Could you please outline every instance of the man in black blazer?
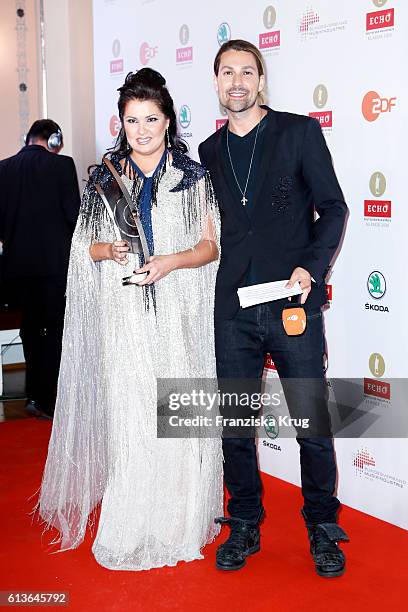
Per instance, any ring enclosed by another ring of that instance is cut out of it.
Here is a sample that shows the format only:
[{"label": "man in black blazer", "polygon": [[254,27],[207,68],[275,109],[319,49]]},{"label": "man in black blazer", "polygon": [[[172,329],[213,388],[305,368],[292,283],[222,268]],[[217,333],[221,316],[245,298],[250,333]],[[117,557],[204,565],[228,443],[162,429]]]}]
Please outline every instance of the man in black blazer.
[{"label": "man in black blazer", "polygon": [[[265,77],[262,55],[256,47],[247,41],[231,40],[221,47],[214,61],[215,85],[221,105],[227,110],[228,123],[199,146],[201,162],[209,169],[221,212],[221,260],[216,284],[215,321],[217,372],[219,379],[248,379],[256,382],[252,390],[260,389],[265,354],[270,353],[281,378],[291,416],[297,418],[309,418],[314,428],[307,436],[297,429],[304,505],[302,510],[309,536],[311,551],[318,574],[326,577],[339,576],[344,572],[345,558],[337,543],[348,538],[336,522],[340,504],[335,495],[336,467],[324,386],[324,340],[321,308],[327,301],[325,278],[342,235],[347,209],[319,123],[309,117],[274,111],[261,103]],[[223,443],[225,481],[231,497],[228,504],[229,518],[216,519],[230,526],[230,538],[217,550],[217,568],[224,570],[237,570],[245,565],[246,557],[260,549],[259,525],[264,513],[261,498],[262,491],[254,437],[232,437],[224,431]],[[291,304],[286,298],[244,309],[240,308],[237,289],[243,286],[288,279],[291,287],[297,280],[302,290],[301,301],[307,314],[307,324],[303,335],[287,336],[282,323],[282,309]],[[289,378],[303,381],[301,386],[287,387]],[[242,417],[246,409],[236,406],[237,414]],[[230,416],[225,407],[221,406],[222,413]]]},{"label": "man in black blazer", "polygon": [[76,169],[72,158],[58,154],[64,144],[60,127],[53,120],[45,119],[34,122],[26,137],[26,145],[15,155],[0,162],[0,239],[3,244],[2,264],[3,280],[11,298],[22,308],[22,320],[20,332],[26,363],[26,392],[29,399],[27,406],[33,413],[52,416],[53,412],[60,360],[65,304],[65,290],[71,240],[79,211],[80,199]]}]

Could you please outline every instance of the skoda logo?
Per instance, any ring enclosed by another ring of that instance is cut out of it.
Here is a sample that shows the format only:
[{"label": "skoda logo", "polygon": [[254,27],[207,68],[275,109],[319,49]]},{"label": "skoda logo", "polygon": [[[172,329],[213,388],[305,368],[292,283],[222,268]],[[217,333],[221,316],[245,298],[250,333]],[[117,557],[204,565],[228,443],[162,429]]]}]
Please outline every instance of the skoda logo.
[{"label": "skoda logo", "polygon": [[191,113],[190,108],[186,105],[182,105],[179,111],[179,122],[180,126],[184,129],[188,128],[191,122]]},{"label": "skoda logo", "polygon": [[373,271],[369,276],[367,281],[367,285],[368,291],[371,297],[375,299],[381,299],[384,295],[386,291],[386,282],[385,278],[381,272],[377,271]]},{"label": "skoda logo", "polygon": [[275,417],[271,414],[272,415],[267,415],[265,418],[266,423],[264,426],[265,432],[269,438],[274,439],[278,437],[279,433],[279,426],[277,421]]},{"label": "skoda logo", "polygon": [[224,22],[219,25],[217,32],[217,39],[220,46],[231,39],[231,29],[228,23]]}]

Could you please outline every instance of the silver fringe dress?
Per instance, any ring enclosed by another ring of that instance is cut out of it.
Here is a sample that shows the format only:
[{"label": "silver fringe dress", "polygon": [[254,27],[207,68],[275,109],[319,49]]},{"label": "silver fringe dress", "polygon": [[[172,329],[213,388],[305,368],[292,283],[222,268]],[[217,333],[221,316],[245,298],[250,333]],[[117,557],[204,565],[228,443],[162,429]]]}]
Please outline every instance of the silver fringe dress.
[{"label": "silver fringe dress", "polygon": [[[222,453],[220,439],[161,439],[156,437],[156,377],[215,378],[213,326],[213,299],[217,262],[199,268],[173,271],[155,284],[155,306],[146,307],[146,295],[140,287],[121,285],[122,277],[130,275],[138,263],[133,255],[125,267],[112,261],[92,262],[88,248],[93,240],[110,242],[115,239],[112,225],[90,179],[84,191],[80,214],[73,238],[67,286],[67,302],[57,402],[39,501],[39,512],[47,527],[55,527],[61,535],[56,539],[62,550],[75,548],[82,542],[88,522],[93,523],[100,504],[100,517],[92,551],[98,563],[110,569],[137,570],[154,568],[203,558],[201,549],[216,536],[219,528],[212,521],[222,513]],[[168,254],[191,248],[200,240],[205,220],[210,213],[218,226],[217,210],[208,176],[200,165],[180,153],[173,156],[173,165],[167,164],[158,182],[152,214],[155,254]]]}]

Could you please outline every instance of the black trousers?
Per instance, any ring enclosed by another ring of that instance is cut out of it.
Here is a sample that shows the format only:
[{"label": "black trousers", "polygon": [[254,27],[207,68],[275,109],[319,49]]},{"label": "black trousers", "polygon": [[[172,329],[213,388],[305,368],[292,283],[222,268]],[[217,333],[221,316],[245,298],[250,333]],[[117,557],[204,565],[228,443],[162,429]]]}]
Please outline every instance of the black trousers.
[{"label": "black trousers", "polygon": [[20,332],[26,364],[26,394],[29,399],[35,400],[39,408],[48,414],[52,414],[54,410],[61,355],[62,340],[64,321],[66,280],[66,276],[51,276],[47,277],[29,277],[13,280],[9,285],[9,291],[13,297],[13,301],[18,304],[22,312],[22,318]]},{"label": "black trousers", "polygon": [[[246,309],[241,309],[233,320],[215,320],[215,331],[218,379],[242,379],[258,380],[260,390],[265,354],[270,353],[275,364],[284,390],[291,418],[309,418],[317,434],[306,437],[296,436],[300,449],[301,478],[304,501],[303,511],[307,525],[323,522],[335,522],[340,503],[334,494],[337,474],[333,444],[330,432],[330,421],[325,394],[323,357],[324,341],[322,314],[319,309],[309,314],[305,333],[300,336],[288,336],[284,331],[281,319],[277,319],[267,303]],[[254,522],[258,521],[262,513],[262,487],[259,473],[255,440],[253,437],[241,438],[227,437],[224,432],[223,442],[225,483],[230,494],[228,509],[230,515]],[[304,384],[290,386],[290,379],[296,379]],[[220,409],[225,414],[225,407]]]}]

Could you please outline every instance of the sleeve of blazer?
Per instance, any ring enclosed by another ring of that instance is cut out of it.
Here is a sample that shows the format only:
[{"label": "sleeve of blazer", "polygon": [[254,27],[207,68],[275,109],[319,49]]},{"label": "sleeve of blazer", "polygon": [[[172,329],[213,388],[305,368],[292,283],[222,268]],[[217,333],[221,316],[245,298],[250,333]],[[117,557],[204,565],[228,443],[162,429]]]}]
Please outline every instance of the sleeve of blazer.
[{"label": "sleeve of blazer", "polygon": [[64,160],[64,164],[62,168],[61,176],[62,182],[61,186],[62,190],[61,194],[63,211],[69,225],[72,229],[74,231],[80,207],[80,196],[77,175],[75,165],[73,159],[67,156]]},{"label": "sleeve of blazer", "polygon": [[315,209],[320,217],[313,223],[313,237],[304,259],[299,265],[308,271],[319,286],[323,283],[333,256],[340,242],[347,212],[347,207],[333,167],[332,160],[318,121],[314,119],[310,119],[306,128],[303,146],[302,165],[303,177],[312,194]]}]

